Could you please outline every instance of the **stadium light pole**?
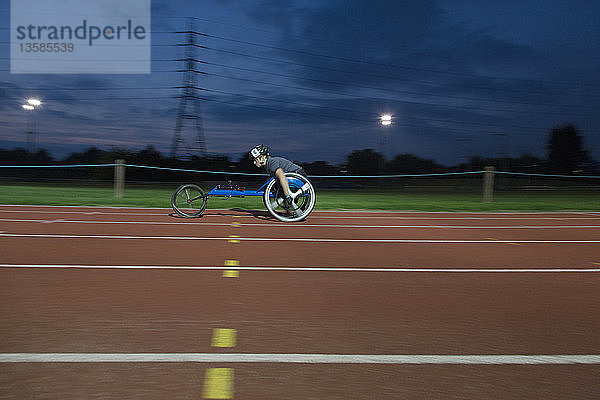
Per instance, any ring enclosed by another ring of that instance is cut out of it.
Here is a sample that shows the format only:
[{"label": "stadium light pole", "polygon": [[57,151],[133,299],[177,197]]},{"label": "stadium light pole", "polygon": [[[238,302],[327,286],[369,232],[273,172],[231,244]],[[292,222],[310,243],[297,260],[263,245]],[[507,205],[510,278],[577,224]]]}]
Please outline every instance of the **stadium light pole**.
[{"label": "stadium light pole", "polygon": [[[380,139],[380,146],[381,158],[379,168],[379,174],[382,175],[384,174],[385,158],[385,134],[384,129],[392,124],[392,115],[388,114],[384,114],[380,116],[379,122],[381,126]],[[379,187],[383,189],[383,178],[379,178]]]},{"label": "stadium light pole", "polygon": [[380,121],[379,121],[382,128],[380,135],[380,141],[382,156],[384,156],[385,150],[384,152],[385,140],[385,134],[384,129],[392,124],[392,115],[388,114],[385,114],[380,116]]},{"label": "stadium light pole", "polygon": [[37,150],[37,136],[38,132],[36,114],[34,113],[36,109],[42,105],[41,99],[34,98],[30,98],[26,100],[26,104],[23,104],[21,108],[32,113],[29,115],[27,135],[28,150],[31,154]]}]

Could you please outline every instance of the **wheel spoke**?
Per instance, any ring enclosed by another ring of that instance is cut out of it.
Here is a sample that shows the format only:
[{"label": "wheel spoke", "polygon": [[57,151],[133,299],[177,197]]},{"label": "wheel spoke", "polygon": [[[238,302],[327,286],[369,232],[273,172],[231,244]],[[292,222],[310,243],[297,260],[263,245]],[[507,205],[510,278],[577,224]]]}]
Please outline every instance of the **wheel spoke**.
[{"label": "wheel spoke", "polygon": [[271,207],[273,210],[277,209],[280,205],[281,204],[279,200],[279,199],[276,198],[275,201],[270,202]]}]

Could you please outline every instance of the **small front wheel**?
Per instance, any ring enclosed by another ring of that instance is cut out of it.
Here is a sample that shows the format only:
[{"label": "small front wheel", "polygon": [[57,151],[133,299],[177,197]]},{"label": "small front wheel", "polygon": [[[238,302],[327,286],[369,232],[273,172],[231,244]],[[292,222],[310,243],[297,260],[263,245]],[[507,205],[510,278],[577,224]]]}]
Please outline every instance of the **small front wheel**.
[{"label": "small front wheel", "polygon": [[173,210],[179,215],[186,218],[191,218],[200,216],[206,208],[208,197],[200,187],[194,184],[184,184],[177,189],[172,196],[171,203]]}]

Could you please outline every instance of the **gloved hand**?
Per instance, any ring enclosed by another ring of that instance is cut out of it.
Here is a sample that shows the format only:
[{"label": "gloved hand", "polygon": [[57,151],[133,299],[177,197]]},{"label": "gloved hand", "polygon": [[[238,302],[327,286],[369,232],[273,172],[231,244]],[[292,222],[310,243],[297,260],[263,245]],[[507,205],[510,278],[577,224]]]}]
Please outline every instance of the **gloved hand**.
[{"label": "gloved hand", "polygon": [[284,197],[283,206],[287,209],[291,209],[293,205],[293,201],[290,195]]}]

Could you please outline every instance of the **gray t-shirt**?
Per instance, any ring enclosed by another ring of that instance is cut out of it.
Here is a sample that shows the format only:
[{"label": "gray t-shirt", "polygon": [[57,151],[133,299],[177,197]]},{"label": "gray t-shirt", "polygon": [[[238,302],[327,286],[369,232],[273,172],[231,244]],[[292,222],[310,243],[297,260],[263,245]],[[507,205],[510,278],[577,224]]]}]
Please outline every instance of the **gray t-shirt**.
[{"label": "gray t-shirt", "polygon": [[269,174],[274,175],[277,169],[280,168],[285,172],[295,172],[301,169],[301,167],[284,158],[280,157],[268,157],[265,167],[266,170]]}]

